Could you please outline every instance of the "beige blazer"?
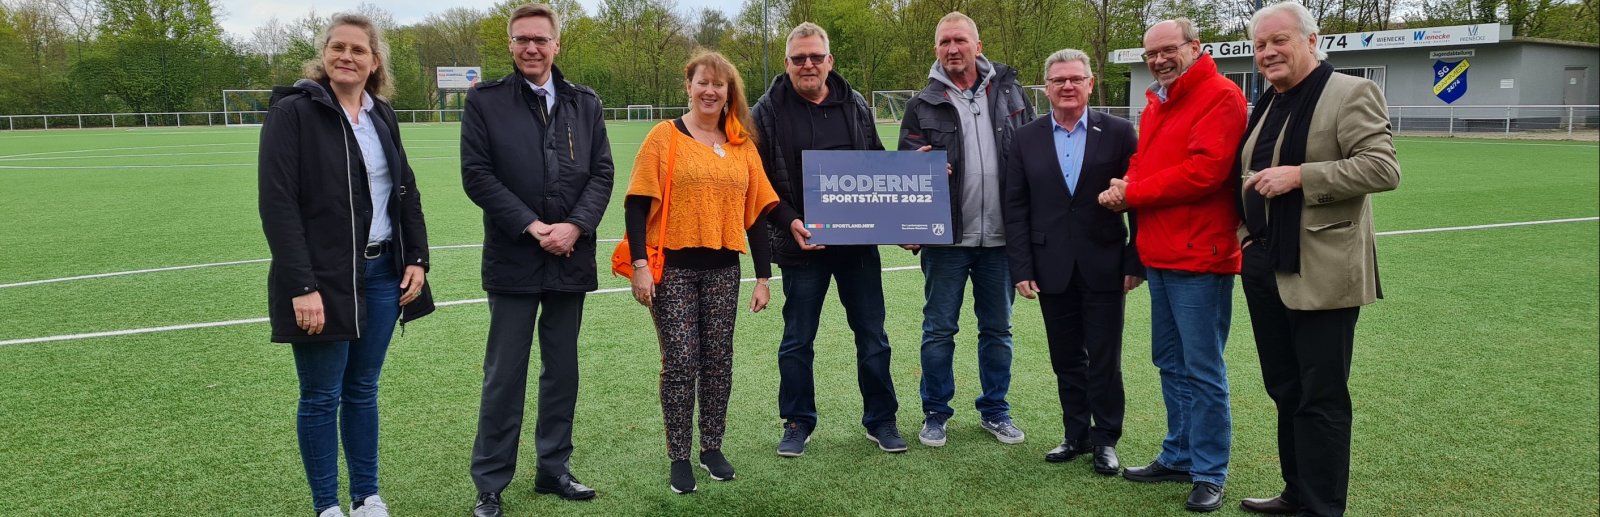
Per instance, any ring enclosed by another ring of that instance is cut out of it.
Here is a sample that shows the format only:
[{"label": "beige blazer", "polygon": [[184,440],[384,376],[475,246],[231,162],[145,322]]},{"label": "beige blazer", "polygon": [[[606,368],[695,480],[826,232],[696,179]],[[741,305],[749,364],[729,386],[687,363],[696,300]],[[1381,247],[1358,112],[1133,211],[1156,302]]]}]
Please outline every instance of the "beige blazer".
[{"label": "beige blazer", "polygon": [[[1305,163],[1301,164],[1301,179],[1305,202],[1301,215],[1300,250],[1300,274],[1275,273],[1283,304],[1293,310],[1326,310],[1367,305],[1382,297],[1378,274],[1374,229],[1369,194],[1396,189],[1400,179],[1385,98],[1372,81],[1334,72],[1316,105],[1307,144]],[[1242,176],[1249,174],[1248,168],[1260,130],[1259,126],[1248,135],[1240,159]],[[1281,134],[1271,163],[1276,166],[1283,139]]]}]

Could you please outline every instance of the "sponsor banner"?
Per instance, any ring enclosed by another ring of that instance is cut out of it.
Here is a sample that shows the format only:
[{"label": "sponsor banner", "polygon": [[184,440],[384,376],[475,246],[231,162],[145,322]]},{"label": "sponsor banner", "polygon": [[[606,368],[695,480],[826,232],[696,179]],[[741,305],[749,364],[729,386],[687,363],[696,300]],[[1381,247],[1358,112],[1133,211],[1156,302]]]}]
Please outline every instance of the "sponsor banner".
[{"label": "sponsor banner", "polygon": [[[1327,52],[1335,52],[1459,45],[1480,43],[1491,44],[1500,42],[1501,25],[1497,23],[1481,24],[1324,35],[1318,37],[1318,48]],[[1202,43],[1202,50],[1219,59],[1253,56],[1253,43],[1248,41]],[[1111,52],[1111,62],[1124,64],[1141,62],[1143,49],[1122,49]],[[1448,56],[1453,57],[1472,57],[1468,56]]]},{"label": "sponsor banner", "polygon": [[468,89],[476,85],[482,78],[481,67],[437,67],[436,73],[437,79],[437,88],[444,89]]},{"label": "sponsor banner", "polygon": [[802,151],[804,178],[804,225],[812,233],[811,244],[952,244],[955,238],[951,230],[951,205],[945,151],[916,152],[856,151]]}]

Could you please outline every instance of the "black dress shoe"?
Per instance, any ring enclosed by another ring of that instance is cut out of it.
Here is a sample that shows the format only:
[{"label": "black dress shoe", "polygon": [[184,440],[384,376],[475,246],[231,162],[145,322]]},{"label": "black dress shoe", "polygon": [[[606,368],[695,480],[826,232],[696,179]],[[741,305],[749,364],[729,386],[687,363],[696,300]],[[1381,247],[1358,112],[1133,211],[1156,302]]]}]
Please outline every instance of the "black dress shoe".
[{"label": "black dress shoe", "polygon": [[1120,465],[1114,446],[1093,446],[1093,468],[1095,472],[1104,475],[1114,475],[1118,473],[1120,469]]},{"label": "black dress shoe", "polygon": [[472,517],[503,517],[503,512],[501,506],[500,494],[492,492],[479,493],[476,505],[473,510]]},{"label": "black dress shoe", "polygon": [[1196,482],[1185,504],[1187,510],[1195,512],[1210,512],[1219,509],[1223,503],[1224,492],[1222,487],[1208,482]]},{"label": "black dress shoe", "polygon": [[583,500],[591,498],[597,494],[594,490],[582,484],[569,473],[554,477],[539,475],[535,477],[534,492],[541,494],[554,494],[566,500]]},{"label": "black dress shoe", "polygon": [[1250,513],[1264,515],[1297,515],[1298,509],[1296,505],[1291,504],[1283,499],[1281,495],[1277,497],[1262,499],[1256,499],[1250,498],[1242,499],[1240,505],[1241,510]]},{"label": "black dress shoe", "polygon": [[1056,463],[1069,462],[1077,457],[1090,452],[1090,448],[1088,445],[1075,440],[1068,439],[1063,441],[1060,445],[1048,452],[1045,458],[1047,462]]},{"label": "black dress shoe", "polygon": [[1147,467],[1131,467],[1123,470],[1123,477],[1131,481],[1150,483],[1161,482],[1193,482],[1189,472],[1172,469],[1164,466],[1153,460]]}]

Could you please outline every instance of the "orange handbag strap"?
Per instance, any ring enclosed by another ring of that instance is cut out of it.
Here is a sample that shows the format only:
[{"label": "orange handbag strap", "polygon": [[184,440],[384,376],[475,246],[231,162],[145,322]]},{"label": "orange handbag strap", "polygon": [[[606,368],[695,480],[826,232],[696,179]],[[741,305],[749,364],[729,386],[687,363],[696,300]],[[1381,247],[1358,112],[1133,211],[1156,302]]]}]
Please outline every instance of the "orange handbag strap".
[{"label": "orange handbag strap", "polygon": [[661,223],[657,245],[658,253],[663,250],[666,236],[668,209],[676,158],[677,140],[677,129],[674,123],[670,121],[663,121],[663,124],[669,125],[670,129],[669,144],[669,149],[667,160],[666,180],[662,198]]}]

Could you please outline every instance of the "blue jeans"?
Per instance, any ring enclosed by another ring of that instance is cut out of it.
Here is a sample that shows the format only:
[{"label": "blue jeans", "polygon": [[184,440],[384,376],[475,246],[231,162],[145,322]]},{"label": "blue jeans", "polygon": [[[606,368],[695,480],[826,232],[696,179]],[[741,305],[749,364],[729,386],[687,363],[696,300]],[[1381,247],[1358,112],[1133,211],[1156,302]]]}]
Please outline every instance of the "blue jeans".
[{"label": "blue jeans", "polygon": [[352,501],[360,501],[378,493],[378,421],[377,398],[379,376],[399,313],[400,279],[389,254],[366,261],[365,282],[366,327],[361,338],[351,341],[292,344],[300,386],[297,426],[298,441],[316,513],[338,505],[338,451],[342,440],[349,472]]},{"label": "blue jeans", "polygon": [[1225,482],[1231,444],[1231,413],[1226,366],[1223,355],[1231,323],[1233,276],[1147,268],[1151,305],[1153,363],[1159,368],[1164,402],[1167,414],[1167,430],[1157,462],[1172,469],[1188,471],[1195,482],[1204,481],[1221,486]]},{"label": "blue jeans", "polygon": [[891,351],[884,325],[886,313],[879,251],[874,247],[858,255],[825,256],[820,253],[838,253],[832,250],[816,253],[806,265],[782,267],[783,311],[785,326],[778,352],[778,363],[780,371],[779,400],[780,417],[815,429],[817,419],[813,370],[814,344],[830,281],[837,280],[839,298],[855,338],[858,385],[863,401],[862,424],[870,430],[880,424],[894,421],[898,406],[890,370]]},{"label": "blue jeans", "polygon": [[922,369],[921,392],[924,412],[950,416],[955,412],[949,405],[955,390],[952,363],[967,279],[972,281],[976,316],[979,330],[977,346],[979,377],[982,393],[975,401],[976,408],[985,420],[996,422],[1009,420],[1009,406],[1005,398],[1009,389],[1013,353],[1010,322],[1014,292],[1010,285],[1009,268],[1005,247],[929,247],[921,251],[921,266],[925,279],[925,299],[921,362]]}]

